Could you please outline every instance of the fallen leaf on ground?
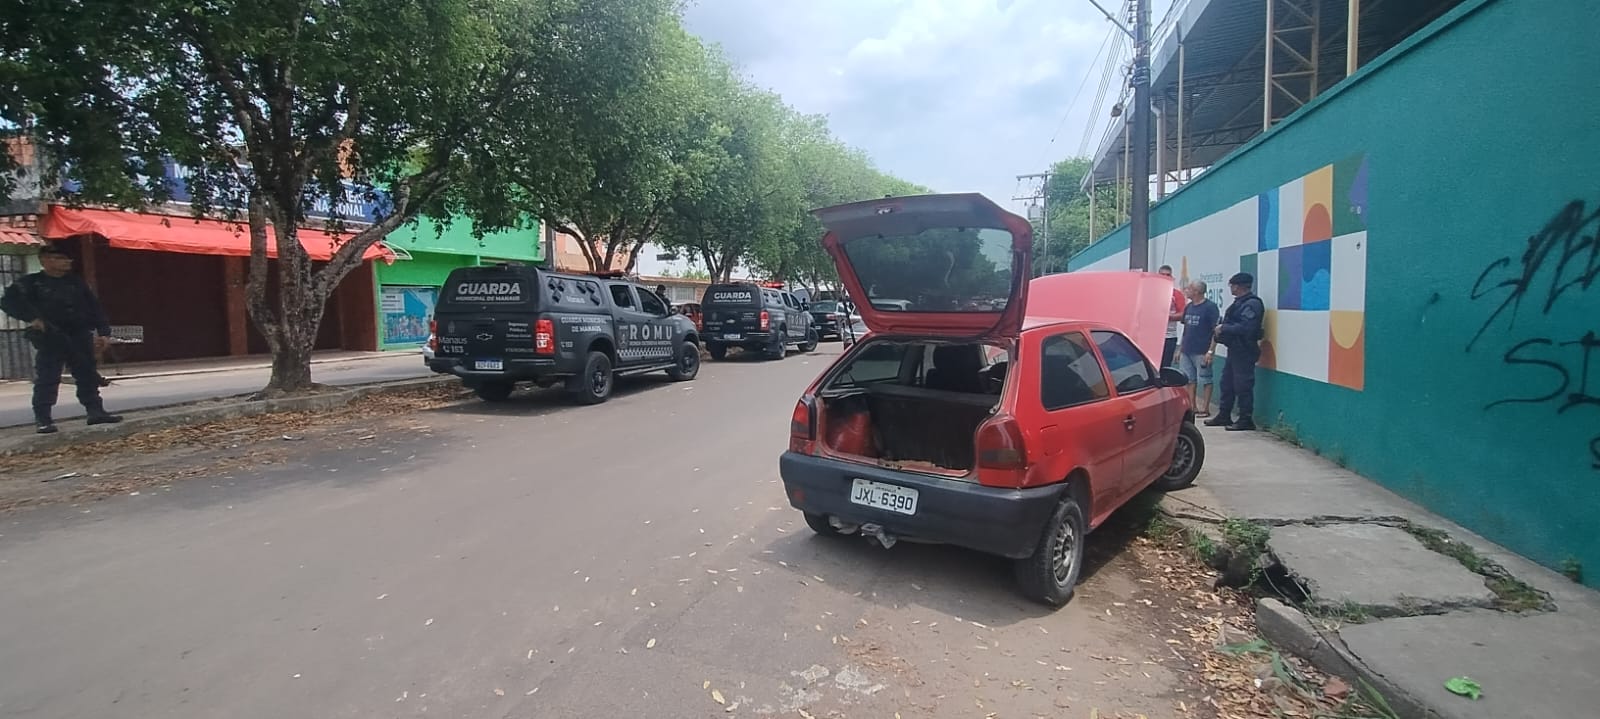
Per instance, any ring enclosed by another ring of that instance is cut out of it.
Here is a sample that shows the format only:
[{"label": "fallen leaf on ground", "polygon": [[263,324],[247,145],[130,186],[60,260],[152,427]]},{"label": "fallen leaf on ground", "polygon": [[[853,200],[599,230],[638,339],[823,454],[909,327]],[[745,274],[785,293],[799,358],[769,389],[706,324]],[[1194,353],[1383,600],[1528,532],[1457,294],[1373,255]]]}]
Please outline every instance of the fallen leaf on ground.
[{"label": "fallen leaf on ground", "polygon": [[506,693],[503,689],[497,688],[492,691],[497,696],[504,697]]},{"label": "fallen leaf on ground", "polygon": [[647,641],[646,648],[649,649],[653,649],[657,643],[657,639],[652,638]]},{"label": "fallen leaf on ground", "polygon": [[1480,699],[1483,693],[1481,686],[1474,680],[1468,677],[1462,676],[1451,678],[1445,684],[1445,688],[1455,694],[1475,700]]},{"label": "fallen leaf on ground", "polygon": [[719,704],[726,704],[726,700],[719,690],[711,690],[711,696],[714,701]]}]

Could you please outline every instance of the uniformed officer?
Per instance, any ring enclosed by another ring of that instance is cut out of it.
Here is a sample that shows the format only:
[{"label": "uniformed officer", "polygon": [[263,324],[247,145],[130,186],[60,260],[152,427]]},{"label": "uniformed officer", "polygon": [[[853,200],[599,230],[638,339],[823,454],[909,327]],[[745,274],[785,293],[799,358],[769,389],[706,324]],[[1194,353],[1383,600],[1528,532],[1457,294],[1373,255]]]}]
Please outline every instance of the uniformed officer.
[{"label": "uniformed officer", "polygon": [[57,400],[63,367],[69,368],[77,388],[77,399],[86,408],[88,425],[117,423],[123,419],[106,411],[99,393],[101,379],[96,366],[96,354],[106,343],[111,331],[101,305],[81,276],[71,273],[73,260],[57,247],[47,246],[40,254],[43,271],[25,276],[6,289],[0,304],[5,313],[29,325],[25,334],[36,349],[36,373],[32,403],[38,434],[48,434],[58,431],[52,419],[52,409]]},{"label": "uniformed officer", "polygon": [[[1255,370],[1261,354],[1259,342],[1264,338],[1264,303],[1253,291],[1254,278],[1250,273],[1240,272],[1230,278],[1229,287],[1234,300],[1225,312],[1222,321],[1215,330],[1217,341],[1226,347],[1228,352],[1221,383],[1221,395],[1217,414],[1204,424],[1225,427],[1229,431],[1245,431],[1257,429],[1253,421]],[[1239,412],[1237,420],[1232,418],[1236,400]]]}]

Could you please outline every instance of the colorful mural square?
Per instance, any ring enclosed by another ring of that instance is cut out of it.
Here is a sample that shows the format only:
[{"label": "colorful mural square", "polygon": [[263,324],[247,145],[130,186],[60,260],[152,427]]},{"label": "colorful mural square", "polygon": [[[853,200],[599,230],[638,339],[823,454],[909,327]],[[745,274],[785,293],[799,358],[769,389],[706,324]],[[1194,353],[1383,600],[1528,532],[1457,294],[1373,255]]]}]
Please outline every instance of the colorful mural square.
[{"label": "colorful mural square", "polygon": [[1257,249],[1262,252],[1278,249],[1279,243],[1278,193],[1275,189],[1258,195],[1258,223],[1257,232],[1258,236]]},{"label": "colorful mural square", "polygon": [[1278,287],[1277,308],[1290,310],[1330,310],[1330,283],[1332,252],[1332,243],[1325,240],[1281,249],[1278,253],[1277,283]]}]

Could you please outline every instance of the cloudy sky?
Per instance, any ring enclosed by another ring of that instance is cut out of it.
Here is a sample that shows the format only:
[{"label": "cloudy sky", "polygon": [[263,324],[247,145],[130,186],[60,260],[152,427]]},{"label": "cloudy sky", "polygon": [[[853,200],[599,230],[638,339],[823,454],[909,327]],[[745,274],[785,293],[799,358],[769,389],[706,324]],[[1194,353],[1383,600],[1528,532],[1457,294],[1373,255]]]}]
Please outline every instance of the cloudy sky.
[{"label": "cloudy sky", "polygon": [[[1078,153],[1100,81],[1103,51],[1111,26],[1088,0],[695,0],[687,12],[687,26],[704,39],[719,44],[756,84],[775,90],[800,112],[826,114],[837,137],[868,152],[882,169],[941,191],[979,191],[1013,210],[1022,208],[1009,200],[1019,189],[1015,175],[1045,171],[1052,162]],[[1101,129],[1122,79],[1118,76],[1100,114]],[[1101,130],[1096,128],[1088,153],[1099,144]],[[1154,8],[1158,19],[1168,3],[1158,0]],[[1107,8],[1122,4],[1117,0],[1102,0]]]}]

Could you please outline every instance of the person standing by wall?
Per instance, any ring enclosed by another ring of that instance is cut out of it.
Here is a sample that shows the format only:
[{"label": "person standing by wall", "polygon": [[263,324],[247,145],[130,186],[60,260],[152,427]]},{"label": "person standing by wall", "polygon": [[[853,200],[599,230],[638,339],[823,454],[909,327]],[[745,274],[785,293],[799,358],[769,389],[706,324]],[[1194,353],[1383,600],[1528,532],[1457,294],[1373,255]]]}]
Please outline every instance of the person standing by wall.
[{"label": "person standing by wall", "polygon": [[1220,309],[1206,297],[1207,287],[1203,281],[1195,281],[1186,286],[1188,301],[1184,313],[1184,327],[1180,350],[1180,368],[1190,380],[1191,399],[1198,417],[1209,417],[1213,386],[1213,374],[1211,368],[1213,357],[1211,349],[1215,338],[1215,330],[1220,318]]},{"label": "person standing by wall", "polygon": [[[1221,396],[1217,415],[1204,423],[1208,426],[1221,426],[1230,431],[1247,431],[1256,429],[1253,419],[1254,401],[1255,368],[1261,353],[1259,342],[1264,338],[1264,303],[1253,292],[1253,275],[1241,271],[1229,279],[1230,292],[1234,298],[1214,332],[1218,341],[1229,350],[1221,384]],[[1239,412],[1237,422],[1231,417],[1236,401]]]},{"label": "person standing by wall", "polygon": [[88,425],[117,423],[123,419],[106,411],[100,394],[101,378],[96,365],[96,355],[107,343],[111,330],[100,303],[82,277],[71,273],[73,259],[57,247],[48,246],[39,253],[43,271],[25,276],[6,289],[0,300],[0,310],[29,326],[25,333],[35,348],[35,377],[32,403],[38,434],[57,432],[51,413],[57,400],[63,367],[70,369],[79,402],[86,408]]},{"label": "person standing by wall", "polygon": [[[1185,295],[1183,290],[1175,286],[1173,290],[1173,297],[1171,306],[1169,310],[1169,323],[1161,363],[1162,368],[1173,366],[1174,361],[1179,342],[1179,329],[1183,322],[1186,303]],[[1162,265],[1157,272],[1170,279],[1174,276],[1171,265]]]}]

